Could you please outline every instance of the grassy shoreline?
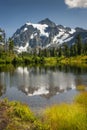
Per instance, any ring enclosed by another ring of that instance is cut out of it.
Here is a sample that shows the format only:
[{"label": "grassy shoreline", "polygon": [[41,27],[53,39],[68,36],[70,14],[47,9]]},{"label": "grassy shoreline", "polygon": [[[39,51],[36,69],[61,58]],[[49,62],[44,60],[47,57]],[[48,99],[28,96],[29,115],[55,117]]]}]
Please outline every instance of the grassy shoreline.
[{"label": "grassy shoreline", "polygon": [[36,117],[34,114],[26,104],[23,104],[19,102],[15,101],[9,101],[6,99],[0,101],[0,128],[6,130],[41,130],[76,130],[87,130],[87,91],[83,91],[78,95],[76,96],[72,104],[66,104],[54,105],[45,109],[39,116],[37,115]]},{"label": "grassy shoreline", "polygon": [[83,55],[71,57],[63,57],[65,56],[59,57],[42,57],[34,56],[24,55],[18,56],[14,54],[5,54],[1,57],[3,58],[0,58],[0,65],[6,65],[10,64],[17,65],[24,65],[22,64],[27,65],[40,65],[49,66],[64,65],[72,65],[81,66],[85,66],[86,68],[87,64],[87,55]]}]

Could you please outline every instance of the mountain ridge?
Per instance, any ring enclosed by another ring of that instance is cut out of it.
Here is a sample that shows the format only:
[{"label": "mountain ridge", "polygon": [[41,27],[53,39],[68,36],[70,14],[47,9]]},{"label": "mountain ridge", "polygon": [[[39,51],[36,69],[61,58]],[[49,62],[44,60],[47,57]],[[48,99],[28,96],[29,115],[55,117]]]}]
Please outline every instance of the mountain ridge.
[{"label": "mountain ridge", "polygon": [[17,30],[13,35],[12,38],[14,41],[16,47],[17,45],[20,49],[20,46],[25,47],[27,45],[26,51],[28,47],[33,48],[34,48],[38,46],[42,47],[40,48],[46,47],[44,48],[51,47],[59,47],[57,46],[64,44],[62,43],[67,43],[69,46],[75,43],[76,37],[79,33],[81,35],[83,42],[86,42],[87,40],[87,30],[82,28],[76,27],[75,29],[69,28],[71,27],[66,27],[62,25],[56,25],[54,22],[47,18],[45,18],[45,19],[38,22],[39,23],[34,23],[28,22],[26,23],[18,29]]}]

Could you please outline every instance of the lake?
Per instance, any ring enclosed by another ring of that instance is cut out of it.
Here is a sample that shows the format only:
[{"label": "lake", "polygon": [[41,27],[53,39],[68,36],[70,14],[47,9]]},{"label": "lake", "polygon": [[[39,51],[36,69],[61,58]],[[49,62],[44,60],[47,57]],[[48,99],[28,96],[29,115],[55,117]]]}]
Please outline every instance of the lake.
[{"label": "lake", "polygon": [[74,97],[78,92],[76,89],[76,86],[79,85],[87,85],[87,68],[65,66],[47,67],[24,67],[18,66],[20,67],[0,67],[0,99],[4,98],[8,98],[10,100],[15,100],[20,101],[24,103],[28,104],[33,111],[36,111],[46,107],[54,104],[58,104],[64,102],[68,102],[68,103],[72,102]]}]

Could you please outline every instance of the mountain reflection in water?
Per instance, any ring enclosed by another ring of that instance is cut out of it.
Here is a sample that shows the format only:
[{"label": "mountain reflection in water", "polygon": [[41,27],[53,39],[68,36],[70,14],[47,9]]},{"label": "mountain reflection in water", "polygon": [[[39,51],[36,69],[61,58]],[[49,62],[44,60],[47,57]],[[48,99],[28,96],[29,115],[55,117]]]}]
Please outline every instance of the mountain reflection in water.
[{"label": "mountain reflection in water", "polygon": [[10,100],[16,100],[29,104],[30,107],[35,111],[50,105],[59,103],[64,102],[72,102],[73,99],[76,94],[78,93],[76,89],[75,89],[77,85],[81,85],[82,84],[87,86],[87,69],[65,66],[58,66],[56,67],[21,67],[13,68],[15,67],[10,68],[10,67],[6,69],[4,66],[4,68],[0,68],[0,99],[4,98],[8,98]]},{"label": "mountain reflection in water", "polygon": [[5,72],[1,73],[0,76],[0,82],[7,87],[7,86],[11,88],[11,87],[15,87],[19,90],[20,90],[28,96],[42,95],[46,97],[47,94],[47,97],[50,97],[57,94],[61,92],[67,91],[71,89],[75,88],[76,85],[75,80],[75,75],[73,75],[73,74],[69,72],[70,73],[65,73],[58,70],[59,69],[54,70],[54,71],[50,69],[46,70],[45,68],[38,68],[40,67],[33,68],[35,67],[30,68],[24,67],[25,68],[21,67],[19,67],[13,72],[15,73]]},{"label": "mountain reflection in water", "polygon": [[[52,96],[58,93],[59,92],[67,91],[67,90],[75,88],[75,79],[74,75],[73,75],[69,73],[68,72],[66,76],[66,73],[63,73],[58,71],[54,72],[52,70],[48,70],[46,73],[45,69],[34,68],[29,69],[25,67],[26,68],[18,67],[15,73],[15,75],[17,80],[13,85],[14,86],[18,86],[18,90],[19,89],[25,93],[29,96],[40,95],[47,95]],[[22,81],[20,82],[16,82],[18,81]]]}]

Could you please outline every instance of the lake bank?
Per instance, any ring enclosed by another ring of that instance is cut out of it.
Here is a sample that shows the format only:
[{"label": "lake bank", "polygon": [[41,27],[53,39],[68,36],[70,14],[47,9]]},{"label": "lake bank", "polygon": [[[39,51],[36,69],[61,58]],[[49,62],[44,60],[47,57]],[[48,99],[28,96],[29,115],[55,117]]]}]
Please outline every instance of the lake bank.
[{"label": "lake bank", "polygon": [[2,53],[0,57],[0,65],[5,65],[12,64],[16,66],[17,65],[27,65],[36,66],[34,65],[38,66],[36,65],[51,66],[56,66],[61,64],[62,65],[70,65],[83,66],[87,66],[87,55],[79,55],[71,57],[67,57],[63,56],[59,57],[47,57],[41,56],[43,57],[35,55],[23,54],[17,55],[13,53],[7,53],[9,52],[5,53],[7,52],[3,53]]},{"label": "lake bank", "polygon": [[86,130],[87,128],[87,92],[85,91],[83,92],[82,92],[77,96],[75,98],[72,104],[67,104],[53,105],[49,108],[49,107],[44,110],[43,112],[36,116],[35,115],[26,104],[23,104],[19,102],[14,101],[10,102],[7,99],[0,101],[0,128],[6,130],[26,130],[61,130],[65,129],[70,130]]},{"label": "lake bank", "polygon": [[69,57],[65,57],[63,56],[59,58],[57,57],[55,57],[45,58],[45,64],[49,66],[52,65],[58,65],[56,64],[65,65],[76,66],[80,66],[87,67],[87,56],[79,56]]}]

